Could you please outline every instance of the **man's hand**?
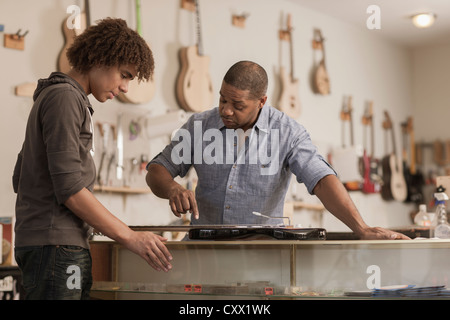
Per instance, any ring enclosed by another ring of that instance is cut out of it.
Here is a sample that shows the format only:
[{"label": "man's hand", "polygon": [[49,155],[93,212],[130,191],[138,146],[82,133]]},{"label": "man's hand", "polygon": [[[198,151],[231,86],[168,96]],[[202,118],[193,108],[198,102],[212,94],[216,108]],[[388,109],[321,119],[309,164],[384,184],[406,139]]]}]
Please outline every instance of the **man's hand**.
[{"label": "man's hand", "polygon": [[159,271],[163,270],[166,272],[173,268],[170,262],[172,258],[171,254],[163,243],[167,239],[151,232],[141,232],[133,231],[130,238],[123,244],[126,248],[142,257],[148,264],[156,270]]},{"label": "man's hand", "polygon": [[186,189],[177,183],[168,193],[169,204],[172,211],[177,217],[181,217],[181,214],[184,214],[188,212],[192,213],[195,219],[199,219],[199,214],[197,205],[194,193],[191,191]]},{"label": "man's hand", "polygon": [[400,233],[378,227],[370,227],[363,229],[361,233],[357,236],[359,236],[361,240],[410,240],[410,238]]},{"label": "man's hand", "polygon": [[389,230],[377,227],[369,227],[363,220],[347,191],[340,180],[335,175],[328,175],[319,181],[313,191],[324,205],[326,209],[350,228],[360,239],[369,240],[379,240],[383,239],[387,240],[400,239],[406,240],[410,238],[402,234]]},{"label": "man's hand", "polygon": [[190,211],[195,219],[199,219],[199,214],[194,192],[186,189],[176,182],[168,171],[164,166],[157,164],[150,164],[146,177],[146,182],[156,196],[169,200],[170,207],[175,216],[179,217]]}]

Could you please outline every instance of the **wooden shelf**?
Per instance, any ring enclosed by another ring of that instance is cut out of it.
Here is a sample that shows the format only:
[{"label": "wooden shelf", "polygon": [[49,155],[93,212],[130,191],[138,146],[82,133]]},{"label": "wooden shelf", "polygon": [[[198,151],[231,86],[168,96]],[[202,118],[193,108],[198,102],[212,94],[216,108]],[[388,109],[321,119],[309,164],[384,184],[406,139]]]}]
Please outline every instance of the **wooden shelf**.
[{"label": "wooden shelf", "polygon": [[108,192],[112,193],[131,194],[148,194],[153,192],[148,188],[142,188],[122,187],[103,186],[99,186],[98,185],[94,186],[94,192]]},{"label": "wooden shelf", "polygon": [[293,202],[294,209],[306,209],[318,211],[324,211],[325,209],[323,205],[321,204],[316,204],[308,203],[300,201],[293,201],[292,204]]}]

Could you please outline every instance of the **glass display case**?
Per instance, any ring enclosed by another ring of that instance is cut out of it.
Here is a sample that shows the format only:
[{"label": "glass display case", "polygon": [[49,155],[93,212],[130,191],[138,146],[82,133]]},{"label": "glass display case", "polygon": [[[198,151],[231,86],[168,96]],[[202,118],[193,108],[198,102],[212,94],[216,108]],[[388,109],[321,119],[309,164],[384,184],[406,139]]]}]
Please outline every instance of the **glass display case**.
[{"label": "glass display case", "polygon": [[[173,256],[173,269],[168,272],[156,271],[137,255],[112,242],[92,241],[93,248],[100,245],[107,249],[111,258],[105,260],[111,266],[104,266],[111,270],[110,277],[96,278],[95,273],[92,295],[110,299],[203,299],[207,298],[234,299],[374,299],[378,297],[401,298],[413,297],[445,299],[449,298],[447,289],[450,276],[450,240],[438,240],[422,239],[418,240],[307,240],[303,241],[293,240],[177,241],[167,241],[167,246]],[[93,254],[94,270],[103,269],[102,264]]]}]

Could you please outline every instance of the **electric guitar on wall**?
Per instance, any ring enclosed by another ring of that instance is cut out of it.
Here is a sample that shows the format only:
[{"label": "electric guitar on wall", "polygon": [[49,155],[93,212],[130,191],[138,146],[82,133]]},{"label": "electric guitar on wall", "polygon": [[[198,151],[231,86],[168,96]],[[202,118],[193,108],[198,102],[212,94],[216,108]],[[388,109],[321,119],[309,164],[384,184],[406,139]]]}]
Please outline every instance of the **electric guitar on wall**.
[{"label": "electric guitar on wall", "polygon": [[[401,124],[403,135],[403,151],[402,151],[404,166],[404,172],[405,180],[407,184],[407,197],[406,202],[413,202],[417,204],[422,203],[424,198],[422,189],[424,184],[425,184],[425,180],[421,172],[416,167],[416,150],[412,117],[408,117],[407,121]],[[408,135],[409,137],[409,167],[408,164]]]},{"label": "electric guitar on wall", "polygon": [[73,44],[75,37],[79,35],[84,32],[84,30],[90,26],[90,19],[89,0],[84,0],[84,11],[80,15],[80,28],[69,28],[67,25],[68,20],[70,17],[63,20],[62,26],[63,32],[65,39],[65,44],[60,53],[58,60],[58,69],[60,72],[67,73],[71,68],[66,54],[69,47]]},{"label": "electric guitar on wall", "polygon": [[200,112],[211,108],[213,103],[214,96],[213,87],[209,71],[210,58],[203,53],[201,34],[199,7],[198,0],[196,0],[195,5],[197,24],[197,45],[186,47],[180,49],[179,54],[181,67],[177,78],[176,87],[176,96],[180,107],[186,111],[196,112]]},{"label": "electric guitar on wall", "polygon": [[402,159],[397,156],[394,131],[390,117],[387,111],[385,111],[385,121],[383,121],[383,127],[386,131],[386,133],[391,133],[392,143],[392,152],[384,156],[382,160],[383,176],[383,182],[381,190],[381,195],[384,200],[390,200],[405,201],[407,197],[407,188],[403,170],[403,166]]},{"label": "electric guitar on wall", "polygon": [[[155,83],[152,75],[148,81],[143,80],[138,82],[138,79],[134,79],[128,83],[128,93],[121,92],[117,97],[121,102],[128,103],[139,104],[143,103],[148,102],[153,98],[155,91]],[[138,34],[142,36],[141,15],[141,0],[135,0],[136,16],[136,30]]]},{"label": "electric guitar on wall", "polygon": [[379,165],[378,160],[374,155],[374,145],[375,147],[374,138],[373,113],[373,104],[371,101],[366,107],[364,114],[362,118],[362,122],[365,127],[364,129],[370,129],[370,142],[371,146],[369,155],[367,145],[365,145],[362,161],[363,161],[362,166],[363,175],[364,179],[362,187],[362,191],[365,193],[376,193],[380,192],[381,186],[380,182],[381,178],[378,172]]},{"label": "electric guitar on wall", "polygon": [[282,90],[278,104],[278,109],[284,112],[292,118],[297,119],[301,112],[301,105],[299,95],[299,81],[294,76],[293,53],[292,35],[291,16],[289,13],[288,17],[287,28],[287,36],[289,40],[290,50],[290,74],[287,73],[284,67],[281,67],[280,70],[281,86]]}]

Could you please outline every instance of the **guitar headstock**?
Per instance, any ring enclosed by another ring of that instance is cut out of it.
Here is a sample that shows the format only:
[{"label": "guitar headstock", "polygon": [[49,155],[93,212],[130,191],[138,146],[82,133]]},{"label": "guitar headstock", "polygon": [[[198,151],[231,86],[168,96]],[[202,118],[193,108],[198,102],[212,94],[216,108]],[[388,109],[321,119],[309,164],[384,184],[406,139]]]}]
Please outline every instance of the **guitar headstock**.
[{"label": "guitar headstock", "polygon": [[293,29],[292,25],[292,21],[291,14],[288,14],[287,19],[287,30],[290,34]]},{"label": "guitar headstock", "polygon": [[314,29],[314,37],[312,43],[312,45],[313,49],[318,50],[323,50],[323,43],[325,39],[323,37],[320,29]]},{"label": "guitar headstock", "polygon": [[280,29],[279,32],[279,36],[280,40],[289,41],[291,41],[292,40],[291,35],[293,29],[292,24],[291,14],[288,14],[287,17],[287,25],[286,29]]},{"label": "guitar headstock", "polygon": [[388,111],[385,110],[384,112],[385,118],[382,124],[383,128],[387,130],[388,129],[392,129],[392,122],[390,117]]},{"label": "guitar headstock", "polygon": [[370,125],[372,124],[373,114],[373,101],[370,101],[366,103],[366,105],[364,113],[362,117],[362,121],[363,125]]},{"label": "guitar headstock", "polygon": [[340,114],[341,120],[345,121],[349,121],[351,120],[352,106],[352,96],[344,97],[343,105]]},{"label": "guitar headstock", "polygon": [[409,118],[408,116],[406,128],[407,129],[407,133],[411,134],[413,130],[413,120],[411,116]]},{"label": "guitar headstock", "polygon": [[405,136],[408,135],[413,135],[413,121],[412,117],[408,117],[406,121],[401,123],[402,132]]}]

